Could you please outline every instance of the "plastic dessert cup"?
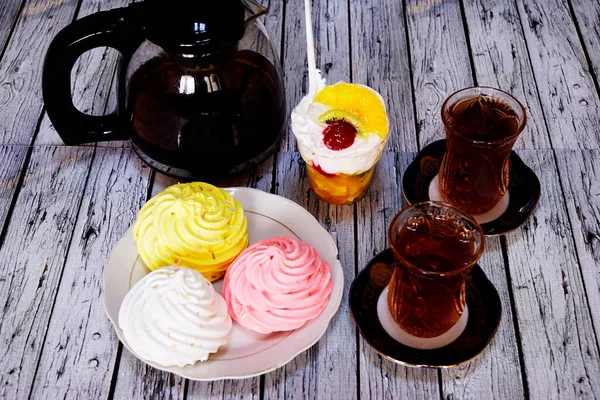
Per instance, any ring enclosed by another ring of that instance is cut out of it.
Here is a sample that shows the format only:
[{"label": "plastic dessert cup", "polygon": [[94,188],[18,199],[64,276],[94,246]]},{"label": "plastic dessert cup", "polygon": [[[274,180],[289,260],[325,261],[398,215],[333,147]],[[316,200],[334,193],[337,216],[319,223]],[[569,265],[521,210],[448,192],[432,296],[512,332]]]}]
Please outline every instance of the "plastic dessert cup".
[{"label": "plastic dessert cup", "polygon": [[369,168],[364,171],[355,174],[335,173],[327,173],[319,166],[314,164],[310,161],[305,159],[308,176],[311,188],[319,198],[328,203],[335,205],[352,205],[363,197],[368,191],[370,187],[377,162],[381,156],[385,143],[383,143],[379,148],[375,149],[378,153],[374,164]]},{"label": "plastic dessert cup", "polygon": [[310,185],[314,192],[324,201],[336,205],[352,205],[366,194],[370,186],[375,166],[383,151],[389,132],[389,122],[384,100],[378,92],[365,85],[341,81],[328,86],[316,66],[310,0],[305,0],[305,16],[309,91],[291,112],[291,128],[296,138],[299,151],[306,164]]}]

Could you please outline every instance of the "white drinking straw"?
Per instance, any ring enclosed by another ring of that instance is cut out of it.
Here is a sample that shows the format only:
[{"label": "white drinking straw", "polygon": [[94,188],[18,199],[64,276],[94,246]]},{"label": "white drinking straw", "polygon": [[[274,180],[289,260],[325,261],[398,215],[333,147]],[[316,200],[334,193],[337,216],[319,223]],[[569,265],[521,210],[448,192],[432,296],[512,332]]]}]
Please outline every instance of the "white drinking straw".
[{"label": "white drinking straw", "polygon": [[315,52],[314,40],[312,22],[312,13],[311,0],[305,0],[305,19],[306,31],[307,51],[309,82],[309,96],[314,97],[318,89],[318,81],[320,77],[319,73],[316,67]]}]

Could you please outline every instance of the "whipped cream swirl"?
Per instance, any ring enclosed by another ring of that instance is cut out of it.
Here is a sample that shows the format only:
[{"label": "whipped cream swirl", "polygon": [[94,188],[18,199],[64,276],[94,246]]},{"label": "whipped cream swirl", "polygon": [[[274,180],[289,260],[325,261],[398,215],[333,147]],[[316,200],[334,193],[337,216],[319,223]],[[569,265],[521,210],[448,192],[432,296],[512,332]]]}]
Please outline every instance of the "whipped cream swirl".
[{"label": "whipped cream swirl", "polygon": [[[324,81],[319,75],[316,93],[308,93],[292,111],[291,116],[291,128],[296,138],[299,151],[305,161],[319,167],[325,172],[331,174],[341,173],[350,175],[359,174],[368,170],[378,161],[384,149],[386,141],[376,134],[368,134],[363,137],[357,136],[350,147],[340,150],[333,150],[327,147],[323,141],[323,132],[327,125],[318,120],[319,116],[330,110],[332,108],[314,101],[317,93],[326,87]],[[384,103],[380,94],[367,86],[356,84],[371,91]]]},{"label": "whipped cream swirl", "polygon": [[295,330],[320,314],[328,302],[332,289],[331,271],[329,265],[311,245],[288,237],[281,236],[264,240],[250,246],[231,264],[225,276],[222,291],[232,318],[244,327],[264,334],[276,331]]},{"label": "whipped cream swirl", "polygon": [[226,191],[201,181],[170,186],[158,194],[145,204],[138,214],[134,228],[134,235],[141,258],[151,270],[168,265],[178,265],[196,269],[211,281],[220,278],[229,264],[248,244],[247,223],[241,204]]},{"label": "whipped cream swirl", "polygon": [[227,306],[223,298],[214,289],[211,283],[199,273],[191,269],[168,266],[155,270],[138,282],[126,295],[119,312],[119,325],[130,348],[141,358],[165,366],[183,366],[207,360],[209,354],[217,352],[218,348],[225,344],[232,327],[232,321],[227,312]]}]

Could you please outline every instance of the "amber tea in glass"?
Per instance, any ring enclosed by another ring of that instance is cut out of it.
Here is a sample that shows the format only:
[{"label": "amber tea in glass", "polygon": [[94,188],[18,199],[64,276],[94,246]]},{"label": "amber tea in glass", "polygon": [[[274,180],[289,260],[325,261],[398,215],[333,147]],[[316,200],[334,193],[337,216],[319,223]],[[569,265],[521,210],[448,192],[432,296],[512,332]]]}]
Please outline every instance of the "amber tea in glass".
[{"label": "amber tea in glass", "polygon": [[439,180],[441,193],[445,200],[470,213],[479,214],[491,209],[505,196],[509,183],[509,158],[512,147],[525,126],[526,120],[526,113],[524,108],[514,97],[497,89],[482,87],[477,87],[460,90],[451,95],[443,104],[441,114],[446,129],[446,149],[440,170]]},{"label": "amber tea in glass", "polygon": [[396,262],[388,290],[388,307],[393,318],[400,328],[412,335],[423,338],[437,337],[446,332],[456,324],[465,309],[465,295],[466,281],[470,276],[471,269],[483,252],[484,236],[481,228],[474,218],[447,203],[437,202],[421,202],[406,208],[395,217],[389,228],[388,237]]}]

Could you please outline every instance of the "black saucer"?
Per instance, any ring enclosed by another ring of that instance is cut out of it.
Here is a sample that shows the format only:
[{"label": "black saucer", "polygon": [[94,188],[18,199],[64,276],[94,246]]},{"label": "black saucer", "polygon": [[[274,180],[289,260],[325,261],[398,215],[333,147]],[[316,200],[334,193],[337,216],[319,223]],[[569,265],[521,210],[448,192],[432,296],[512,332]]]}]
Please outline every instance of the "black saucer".
[{"label": "black saucer", "polygon": [[[521,159],[513,150],[510,156],[511,167],[510,172],[509,185],[510,201],[507,209],[498,219],[481,225],[486,236],[505,234],[517,228],[525,222],[537,205],[540,197],[541,191],[540,183],[536,175]],[[426,146],[404,172],[403,179],[403,194],[409,204],[429,200],[428,190],[430,182],[438,173],[446,145],[446,140],[442,139]]]},{"label": "black saucer", "polygon": [[499,296],[495,288],[478,265],[474,266],[471,279],[467,284],[467,303],[469,310],[469,318],[465,330],[457,340],[446,346],[435,350],[419,350],[402,345],[389,336],[380,324],[377,312],[377,304],[379,296],[390,280],[393,269],[390,264],[394,261],[391,249],[386,249],[373,258],[354,280],[350,288],[349,299],[351,314],[362,336],[369,345],[382,356],[397,363],[412,367],[447,368],[468,362],[482,352],[492,339],[500,324],[502,309]]}]

